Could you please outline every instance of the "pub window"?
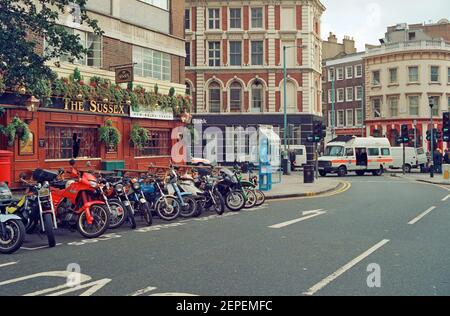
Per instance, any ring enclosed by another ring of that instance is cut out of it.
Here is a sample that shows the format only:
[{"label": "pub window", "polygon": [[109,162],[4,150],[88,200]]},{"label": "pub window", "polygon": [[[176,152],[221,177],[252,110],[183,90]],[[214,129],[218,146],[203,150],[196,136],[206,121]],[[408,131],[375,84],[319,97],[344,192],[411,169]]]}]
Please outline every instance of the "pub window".
[{"label": "pub window", "polygon": [[133,46],[133,54],[134,70],[135,74],[142,77],[146,77],[155,79],[159,80],[170,81],[171,79],[171,57],[169,54],[150,49],[140,47],[136,46]]},{"label": "pub window", "polygon": [[[79,65],[88,66],[97,68],[101,68],[102,64],[102,37],[93,33],[81,31],[79,30],[67,27],[63,27],[70,35],[77,35],[79,38],[79,42],[83,48],[87,50],[86,52],[81,54],[81,58],[75,59],[68,55],[63,55],[59,58],[61,62],[68,62],[73,63]],[[47,56],[51,54],[54,49],[47,40],[44,40],[44,54]]]},{"label": "pub window", "polygon": [[86,127],[46,126],[46,159],[53,160],[79,158],[100,158],[99,147],[94,145],[99,143],[98,136],[98,128]]},{"label": "pub window", "polygon": [[136,155],[139,157],[162,156],[169,156],[171,152],[171,130],[148,130],[149,137],[149,141],[141,148],[136,148]]}]

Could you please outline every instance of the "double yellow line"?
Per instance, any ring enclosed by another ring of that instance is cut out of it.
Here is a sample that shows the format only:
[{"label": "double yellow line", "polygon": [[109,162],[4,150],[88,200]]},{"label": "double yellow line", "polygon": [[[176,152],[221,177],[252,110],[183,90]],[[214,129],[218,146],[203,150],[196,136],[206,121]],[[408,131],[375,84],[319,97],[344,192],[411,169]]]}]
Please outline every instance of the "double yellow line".
[{"label": "double yellow line", "polygon": [[345,181],[341,181],[338,189],[331,192],[325,193],[323,194],[309,193],[308,196],[300,197],[285,198],[273,200],[270,202],[287,201],[292,200],[311,199],[318,198],[329,197],[344,193],[350,189],[352,185],[350,182]]}]

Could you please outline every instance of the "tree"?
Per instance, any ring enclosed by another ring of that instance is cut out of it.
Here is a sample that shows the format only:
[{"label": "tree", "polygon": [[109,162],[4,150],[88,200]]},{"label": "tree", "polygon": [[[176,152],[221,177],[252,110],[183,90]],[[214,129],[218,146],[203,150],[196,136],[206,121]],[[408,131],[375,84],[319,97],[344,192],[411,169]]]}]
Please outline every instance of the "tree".
[{"label": "tree", "polygon": [[[65,28],[56,22],[66,14],[72,14],[74,18],[79,17],[79,22],[86,24],[97,34],[103,34],[96,21],[90,18],[86,11],[86,0],[0,0],[0,73],[3,77],[6,87],[14,87],[18,85],[23,85],[32,89],[41,80],[53,80],[57,75],[45,64],[52,59],[67,55],[75,59],[83,56],[87,51],[80,42],[79,36],[68,33]],[[31,38],[44,38],[47,44],[45,54],[41,55],[36,51],[37,42]]]}]

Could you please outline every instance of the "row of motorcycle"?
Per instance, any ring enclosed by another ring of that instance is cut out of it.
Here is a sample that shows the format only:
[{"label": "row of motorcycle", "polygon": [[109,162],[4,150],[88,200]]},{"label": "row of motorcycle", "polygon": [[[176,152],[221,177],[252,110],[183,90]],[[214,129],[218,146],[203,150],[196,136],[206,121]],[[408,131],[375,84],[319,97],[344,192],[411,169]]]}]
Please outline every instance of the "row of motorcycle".
[{"label": "row of motorcycle", "polygon": [[236,212],[246,208],[251,208],[262,205],[266,198],[263,192],[257,189],[257,176],[244,180],[241,170],[235,166],[233,169],[222,168],[214,174],[211,170],[202,169],[193,176],[186,173],[181,175],[174,166],[163,176],[147,174],[138,177],[120,176],[94,176],[93,173],[79,171],[72,166],[71,179],[62,180],[65,174],[64,169],[57,172],[38,169],[33,172],[33,182],[21,179],[22,183],[27,187],[26,193],[20,200],[13,200],[11,192],[5,183],[0,184],[0,253],[11,254],[21,248],[27,234],[37,233],[46,235],[49,247],[56,247],[55,230],[61,228],[76,230],[85,238],[96,238],[104,234],[107,229],[116,229],[126,224],[132,229],[137,228],[136,219],[151,227],[154,216],[169,222],[178,218],[199,217],[203,212],[213,211],[221,215],[228,209]]}]

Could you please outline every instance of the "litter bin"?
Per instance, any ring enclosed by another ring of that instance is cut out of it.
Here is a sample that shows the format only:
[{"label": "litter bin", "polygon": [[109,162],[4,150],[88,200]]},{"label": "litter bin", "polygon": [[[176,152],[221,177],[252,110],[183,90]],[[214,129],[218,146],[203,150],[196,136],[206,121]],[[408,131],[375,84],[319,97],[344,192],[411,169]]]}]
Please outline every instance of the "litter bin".
[{"label": "litter bin", "polygon": [[13,155],[13,153],[8,151],[0,151],[0,182],[6,182],[10,184],[11,184],[11,159]]},{"label": "litter bin", "polygon": [[315,167],[312,165],[306,165],[305,164],[303,173],[304,175],[304,183],[308,184],[313,183],[314,183],[315,177],[314,171]]}]

